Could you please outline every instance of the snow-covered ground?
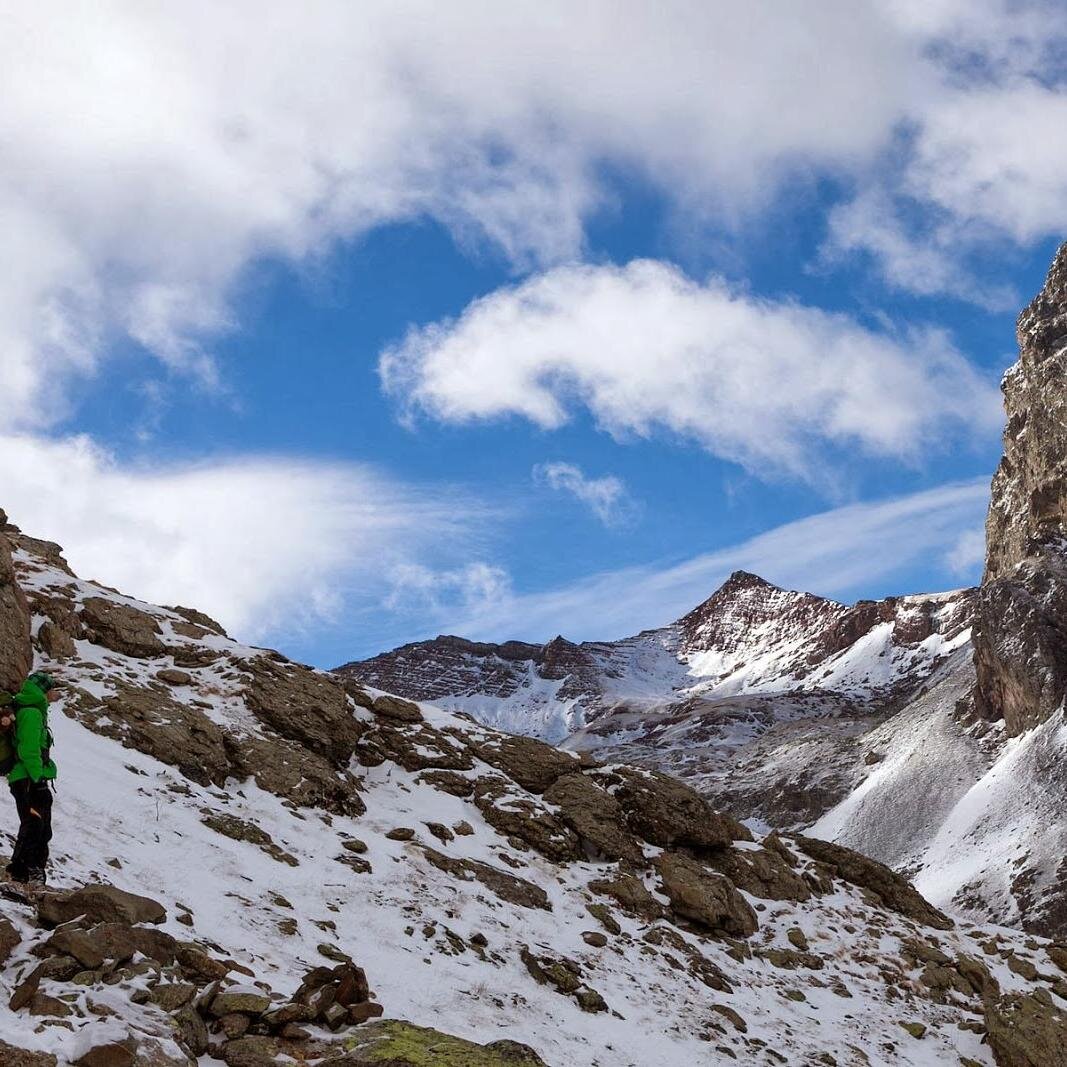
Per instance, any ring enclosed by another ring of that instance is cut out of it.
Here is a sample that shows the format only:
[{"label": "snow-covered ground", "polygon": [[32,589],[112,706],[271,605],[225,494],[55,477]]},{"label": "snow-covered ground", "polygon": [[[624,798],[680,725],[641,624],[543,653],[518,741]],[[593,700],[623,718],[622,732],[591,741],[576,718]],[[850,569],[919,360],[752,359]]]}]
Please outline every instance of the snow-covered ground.
[{"label": "snow-covered ground", "polygon": [[[621,930],[602,945],[588,943],[582,933],[605,932],[586,906],[607,901],[589,883],[618,872],[618,864],[590,861],[556,864],[489,826],[473,801],[443,791],[390,758],[373,767],[352,764],[368,811],[357,818],[296,806],[246,780],[216,786],[193,783],[172,766],[101,733],[109,724],[73,711],[80,692],[98,700],[122,685],[158,687],[158,671],[175,666],[172,655],[134,658],[82,639],[73,658],[55,666],[75,688],[53,714],[60,779],[55,811],[55,883],[71,887],[98,878],[165,903],[170,933],[189,936],[176,915],[188,913],[198,936],[214,943],[280,991],[291,991],[308,968],[322,962],[319,945],[334,945],[363,965],[386,1014],[484,1042],[505,1036],[532,1045],[553,1067],[669,1067],[693,1063],[815,1063],[916,1065],[994,1062],[975,1029],[962,1026],[981,1018],[978,998],[933,996],[901,945],[916,936],[952,957],[973,956],[986,962],[1005,991],[1034,988],[1006,965],[1012,954],[1034,961],[1043,973],[1054,971],[1041,946],[1012,931],[979,926],[940,932],[920,927],[842,882],[802,903],[745,895],[758,914],[759,930],[747,942],[711,937],[677,920],[645,918],[611,907]],[[23,552],[17,562],[31,594],[104,597],[152,613],[170,647],[204,647],[224,654],[216,663],[185,668],[191,679],[167,695],[198,709],[235,739],[266,735],[244,700],[241,664],[264,654],[215,634],[188,639],[173,628],[180,617],[81,582]],[[423,845],[457,860],[476,860],[523,879],[545,892],[550,908],[522,906],[437,869]],[[73,1056],[89,1029],[115,1025],[92,1018],[72,1020],[70,1032],[0,1006],[0,1034],[13,1043]],[[522,947],[578,963],[585,982],[603,996],[610,1011],[588,1014],[572,999],[534,981],[520,957]],[[221,835],[201,820],[224,813],[258,825],[294,863],[274,859],[255,844]],[[442,738],[487,738],[488,732],[446,711],[423,704],[425,720]],[[696,979],[688,962],[694,954],[726,975],[733,992],[716,991]],[[802,933],[814,955],[807,965],[774,965],[768,950],[793,951]],[[370,870],[360,874],[344,863],[351,838],[364,842]],[[471,828],[445,843],[428,833],[428,822]],[[20,952],[0,975],[0,983],[11,987],[28,960]],[[474,780],[498,772],[478,760],[455,774]],[[650,867],[640,877],[660,906],[668,902]],[[396,827],[412,828],[413,840],[390,839]],[[353,705],[350,714],[369,724],[373,713]],[[925,1036],[913,1037],[901,1023],[922,1024]],[[26,918],[15,905],[3,905],[20,924]],[[650,862],[661,851],[645,845]],[[798,870],[811,866],[797,853]]]}]

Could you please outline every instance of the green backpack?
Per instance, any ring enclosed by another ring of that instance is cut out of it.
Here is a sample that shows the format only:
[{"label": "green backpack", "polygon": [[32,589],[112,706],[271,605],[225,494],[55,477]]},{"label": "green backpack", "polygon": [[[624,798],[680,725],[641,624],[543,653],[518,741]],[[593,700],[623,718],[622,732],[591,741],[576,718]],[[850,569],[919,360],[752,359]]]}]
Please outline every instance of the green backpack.
[{"label": "green backpack", "polygon": [[15,726],[17,706],[13,695],[5,692],[0,692],[0,775],[6,775],[12,770],[17,760],[17,756],[15,748]]}]

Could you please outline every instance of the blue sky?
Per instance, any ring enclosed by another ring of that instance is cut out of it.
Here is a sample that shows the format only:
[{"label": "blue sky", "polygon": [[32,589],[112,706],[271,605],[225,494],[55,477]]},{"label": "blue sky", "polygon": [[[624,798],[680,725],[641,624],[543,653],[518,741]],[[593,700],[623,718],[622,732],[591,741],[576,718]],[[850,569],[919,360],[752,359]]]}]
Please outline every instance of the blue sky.
[{"label": "blue sky", "polygon": [[13,148],[0,170],[11,278],[0,304],[0,371],[10,401],[0,423],[0,504],[27,530],[62,542],[79,571],[151,600],[196,604],[240,634],[325,666],[443,631],[483,638],[613,637],[668,621],[709,594],[734,566],[843,600],[952,587],[978,580],[987,482],[1000,454],[998,380],[1015,355],[1014,316],[1040,285],[1067,218],[1061,13],[1056,6],[945,3],[768,5],[739,13],[725,6],[524,6],[501,13],[459,3],[444,16],[427,6],[313,4],[298,22],[196,5],[167,14],[104,4],[49,35],[29,12],[9,32],[0,121]]}]

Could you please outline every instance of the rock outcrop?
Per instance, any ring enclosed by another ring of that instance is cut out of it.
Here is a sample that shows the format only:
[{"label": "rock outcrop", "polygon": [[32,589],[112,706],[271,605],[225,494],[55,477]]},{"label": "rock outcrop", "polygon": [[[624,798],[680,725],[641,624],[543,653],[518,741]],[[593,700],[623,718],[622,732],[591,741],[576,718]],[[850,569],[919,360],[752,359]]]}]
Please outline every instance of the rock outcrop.
[{"label": "rock outcrop", "polygon": [[32,650],[30,641],[31,621],[29,606],[25,595],[17,582],[12,559],[11,544],[4,532],[7,522],[7,515],[0,509],[0,690],[12,691],[18,688],[30,670],[32,662]]},{"label": "rock outcrop", "polygon": [[1003,456],[993,481],[987,525],[986,571],[976,608],[974,635],[976,676],[975,705],[979,717],[1004,721],[1008,734],[1017,735],[1042,723],[1061,708],[1067,689],[1067,243],[1059,249],[1042,289],[1018,319],[1019,360],[1006,374],[1002,385],[1007,416]]}]

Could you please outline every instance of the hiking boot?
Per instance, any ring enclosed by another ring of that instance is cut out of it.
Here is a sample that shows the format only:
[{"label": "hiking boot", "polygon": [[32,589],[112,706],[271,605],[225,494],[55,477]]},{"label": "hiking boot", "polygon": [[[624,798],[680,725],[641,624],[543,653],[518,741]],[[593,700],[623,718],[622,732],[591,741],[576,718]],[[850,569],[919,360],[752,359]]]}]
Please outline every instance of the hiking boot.
[{"label": "hiking boot", "polygon": [[29,868],[24,879],[25,883],[29,886],[40,887],[45,887],[47,882],[46,870],[42,867],[37,867],[33,868]]}]

